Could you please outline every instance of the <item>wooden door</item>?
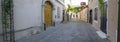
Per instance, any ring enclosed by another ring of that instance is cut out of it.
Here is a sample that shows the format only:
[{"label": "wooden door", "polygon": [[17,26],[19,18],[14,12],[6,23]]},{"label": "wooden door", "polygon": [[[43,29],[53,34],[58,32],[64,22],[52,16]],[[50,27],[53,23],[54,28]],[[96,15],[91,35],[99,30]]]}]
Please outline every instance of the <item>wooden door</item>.
[{"label": "wooden door", "polygon": [[46,2],[45,4],[44,11],[44,19],[46,27],[53,25],[52,24],[52,10],[53,12],[52,4],[50,2]]}]

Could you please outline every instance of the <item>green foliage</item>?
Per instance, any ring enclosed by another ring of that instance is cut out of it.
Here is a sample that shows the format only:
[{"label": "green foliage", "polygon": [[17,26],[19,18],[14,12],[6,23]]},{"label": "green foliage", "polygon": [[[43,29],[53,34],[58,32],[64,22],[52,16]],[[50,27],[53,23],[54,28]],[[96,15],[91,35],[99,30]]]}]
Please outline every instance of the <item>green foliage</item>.
[{"label": "green foliage", "polygon": [[72,12],[76,13],[80,11],[82,7],[74,7],[72,10]]},{"label": "green foliage", "polygon": [[70,9],[72,9],[70,5],[68,3],[68,8],[66,9],[68,12],[72,10]]},{"label": "green foliage", "polygon": [[102,6],[104,6],[104,1],[102,0],[98,0],[99,2],[100,9]]},{"label": "green foliage", "polygon": [[3,1],[2,2],[2,23],[4,26],[2,27],[8,28],[10,23],[10,19],[11,9],[11,1],[13,0],[5,0]]},{"label": "green foliage", "polygon": [[104,1],[102,0],[98,0],[99,2],[99,7],[101,14],[101,16],[104,16],[105,15],[104,6]]},{"label": "green foliage", "polygon": [[77,7],[73,7],[69,5],[68,4],[68,8],[66,10],[69,12],[77,13],[78,12],[83,8],[78,6]]}]

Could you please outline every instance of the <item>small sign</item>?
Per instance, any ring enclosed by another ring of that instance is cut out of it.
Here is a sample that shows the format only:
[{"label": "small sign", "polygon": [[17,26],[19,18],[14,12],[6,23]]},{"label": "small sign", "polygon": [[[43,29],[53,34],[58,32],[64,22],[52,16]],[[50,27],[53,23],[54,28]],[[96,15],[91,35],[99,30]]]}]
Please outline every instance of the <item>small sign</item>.
[{"label": "small sign", "polygon": [[86,2],[81,2],[81,4],[80,2],[81,6],[86,6]]}]

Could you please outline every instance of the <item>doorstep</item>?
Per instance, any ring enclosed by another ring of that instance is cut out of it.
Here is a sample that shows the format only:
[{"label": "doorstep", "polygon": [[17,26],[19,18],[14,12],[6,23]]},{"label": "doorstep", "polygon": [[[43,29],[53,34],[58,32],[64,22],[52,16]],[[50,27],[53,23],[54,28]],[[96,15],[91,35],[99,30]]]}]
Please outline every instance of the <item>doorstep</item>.
[{"label": "doorstep", "polygon": [[96,32],[101,39],[106,39],[107,37],[107,35],[101,31],[96,31]]}]

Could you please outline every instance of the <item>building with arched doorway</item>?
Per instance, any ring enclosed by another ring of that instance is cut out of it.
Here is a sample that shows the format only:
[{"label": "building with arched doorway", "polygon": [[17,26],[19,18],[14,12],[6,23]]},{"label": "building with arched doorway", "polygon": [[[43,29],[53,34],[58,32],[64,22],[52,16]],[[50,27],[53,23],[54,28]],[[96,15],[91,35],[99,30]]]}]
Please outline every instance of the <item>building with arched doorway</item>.
[{"label": "building with arched doorway", "polygon": [[[24,37],[34,35],[39,33],[43,31],[44,29],[44,23],[46,27],[52,26],[54,23],[58,24],[62,21],[63,17],[64,3],[63,5],[64,1],[65,0],[13,0],[13,8],[14,6],[13,11],[13,13],[14,17],[13,15],[14,21],[13,19],[14,23],[14,26],[15,40],[17,40]],[[1,19],[0,20],[0,34],[2,34],[1,31],[2,30],[1,27],[2,26]],[[1,18],[1,13],[0,16]]]},{"label": "building with arched doorway", "polygon": [[[120,4],[119,0],[102,0],[104,4],[103,3],[102,10],[103,11],[100,11],[99,4],[99,0],[89,0],[89,11],[91,12],[92,9],[92,21],[93,19],[92,23],[93,27],[94,27],[98,30],[97,33],[100,37],[104,39],[105,38],[109,39],[111,42],[120,42],[120,26],[119,22],[120,22],[119,16],[120,12],[118,11],[120,11],[120,7],[119,4]],[[102,13],[103,12],[105,13]]]},{"label": "building with arched doorway", "polygon": [[53,6],[51,2],[50,1],[46,1],[44,5],[44,23],[46,27],[51,26],[53,22],[53,18],[52,20],[53,16]]},{"label": "building with arched doorway", "polygon": [[[106,13],[103,14],[106,14],[106,15],[103,16],[100,10],[99,5],[99,0],[89,0],[88,4],[89,2],[88,8],[89,6],[89,15],[88,13],[89,17],[89,23],[97,30],[99,30],[95,32],[102,38],[107,38],[107,23],[106,19],[107,21],[107,7],[104,6],[103,9]],[[101,34],[103,35],[100,35]]]},{"label": "building with arched doorway", "polygon": [[43,5],[43,10],[44,12],[42,16],[45,16],[43,18],[43,22],[46,26],[46,27],[50,26],[61,23],[63,19],[63,15],[64,5],[64,0],[44,0],[43,3],[44,7]]}]

